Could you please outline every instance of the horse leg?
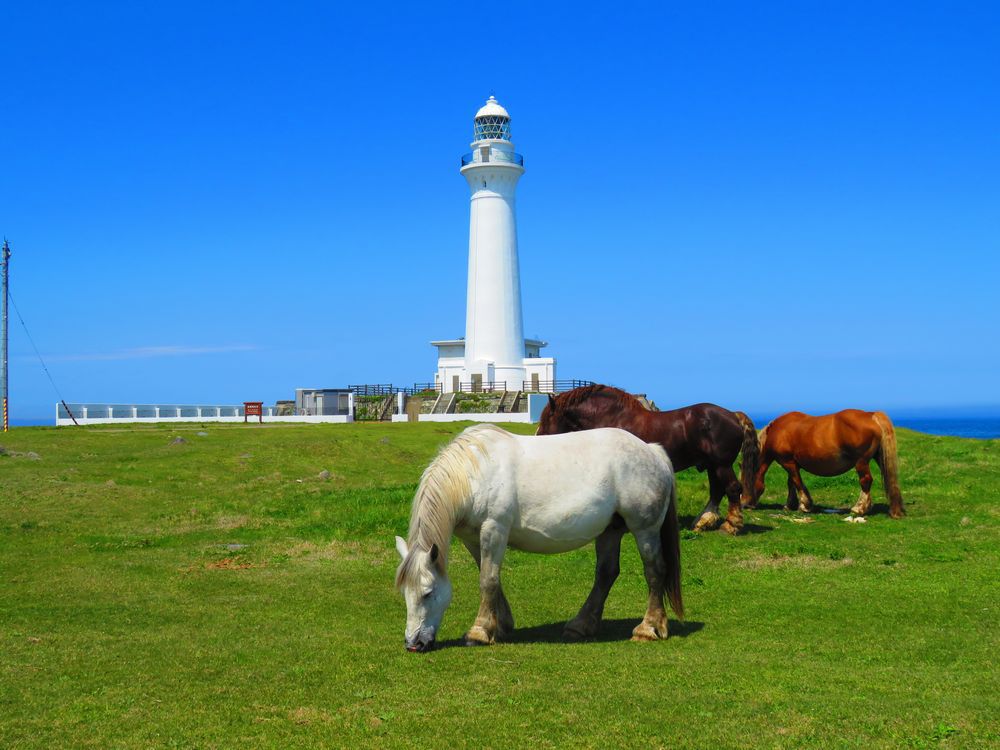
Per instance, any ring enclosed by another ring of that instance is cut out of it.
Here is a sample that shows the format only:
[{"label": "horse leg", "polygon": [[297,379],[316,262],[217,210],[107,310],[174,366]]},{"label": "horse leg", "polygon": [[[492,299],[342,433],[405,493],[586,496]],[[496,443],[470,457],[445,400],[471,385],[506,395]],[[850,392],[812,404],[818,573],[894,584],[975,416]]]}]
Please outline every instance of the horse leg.
[{"label": "horse leg", "polygon": [[[498,584],[497,603],[497,618],[501,632],[510,633],[514,630],[514,620],[509,603],[502,589],[502,585]],[[477,540],[475,542],[463,540],[463,542],[475,561],[480,571],[482,567],[481,562],[481,549]]]},{"label": "horse leg", "polygon": [[801,478],[797,464],[793,461],[790,461],[783,466],[789,474],[790,484],[790,489],[793,485],[798,499],[798,509],[803,512],[809,513],[813,510],[812,498],[804,484]]},{"label": "horse leg", "polygon": [[480,537],[480,581],[481,603],[475,622],[465,636],[466,644],[494,644],[498,635],[502,638],[508,634],[503,631],[498,617],[500,585],[500,569],[507,544],[508,531],[493,520],[488,520],[481,526]]},{"label": "horse leg", "polygon": [[720,501],[723,494],[723,487],[719,481],[714,469],[708,472],[710,496],[709,500],[705,507],[693,526],[693,531],[699,531],[712,530],[718,527],[721,521],[718,511]]},{"label": "horse leg", "polygon": [[668,637],[668,620],[664,605],[666,566],[661,550],[661,543],[658,529],[633,531],[643,563],[645,575],[649,589],[649,596],[647,610],[642,622],[633,631],[632,639],[639,641],[656,640]]},{"label": "horse leg", "polygon": [[565,625],[564,636],[568,639],[579,639],[595,635],[599,629],[605,603],[611,588],[620,573],[620,549],[622,537],[627,529],[619,522],[611,525],[594,540],[597,558],[594,585],[587,599],[576,617]]},{"label": "horse leg", "polygon": [[728,509],[727,518],[720,528],[723,532],[733,535],[737,534],[743,527],[744,522],[741,505],[742,486],[731,466],[724,465],[716,469],[719,482],[728,500]]},{"label": "horse leg", "polygon": [[771,464],[771,460],[764,460],[763,457],[754,480],[754,497],[744,504],[744,508],[748,508],[752,509],[757,507],[759,499],[764,493],[766,489],[765,478]]},{"label": "horse leg", "polygon": [[788,489],[785,510],[794,511],[798,509],[798,494],[790,472],[789,471],[787,481],[787,487]]},{"label": "horse leg", "polygon": [[869,460],[862,459],[857,464],[855,468],[858,474],[861,488],[861,494],[856,504],[851,508],[851,512],[857,515],[866,515],[870,509],[871,503],[870,490],[873,482],[873,478],[870,469]]}]

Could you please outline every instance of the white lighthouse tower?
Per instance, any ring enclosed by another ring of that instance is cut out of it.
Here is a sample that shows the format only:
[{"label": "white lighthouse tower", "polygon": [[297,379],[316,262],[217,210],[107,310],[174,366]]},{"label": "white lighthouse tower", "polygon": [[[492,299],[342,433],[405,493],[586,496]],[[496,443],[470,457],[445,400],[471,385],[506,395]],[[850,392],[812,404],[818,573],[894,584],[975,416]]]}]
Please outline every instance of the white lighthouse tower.
[{"label": "white lighthouse tower", "polygon": [[547,342],[524,338],[523,331],[515,204],[515,193],[518,181],[524,172],[523,157],[515,152],[511,138],[510,115],[491,95],[475,116],[473,150],[462,158],[461,174],[465,177],[471,191],[466,330],[465,339],[431,342],[440,349],[437,379],[445,391],[488,387],[516,391],[555,379],[555,360],[539,357],[539,351]]}]

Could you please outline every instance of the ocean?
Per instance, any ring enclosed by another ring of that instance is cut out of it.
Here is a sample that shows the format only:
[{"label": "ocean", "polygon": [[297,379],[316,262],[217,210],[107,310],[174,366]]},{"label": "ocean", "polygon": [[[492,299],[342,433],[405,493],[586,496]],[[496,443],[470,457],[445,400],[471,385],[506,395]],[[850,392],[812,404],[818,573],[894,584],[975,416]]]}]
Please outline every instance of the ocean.
[{"label": "ocean", "polygon": [[[982,439],[1000,439],[1000,417],[935,416],[931,417],[892,417],[890,412],[894,426],[934,435]],[[763,427],[778,414],[764,415],[750,414],[757,428]]]},{"label": "ocean", "polygon": [[903,418],[894,420],[895,425],[920,432],[938,435],[983,439],[993,439],[1000,438],[1000,418],[950,418],[908,419]]}]

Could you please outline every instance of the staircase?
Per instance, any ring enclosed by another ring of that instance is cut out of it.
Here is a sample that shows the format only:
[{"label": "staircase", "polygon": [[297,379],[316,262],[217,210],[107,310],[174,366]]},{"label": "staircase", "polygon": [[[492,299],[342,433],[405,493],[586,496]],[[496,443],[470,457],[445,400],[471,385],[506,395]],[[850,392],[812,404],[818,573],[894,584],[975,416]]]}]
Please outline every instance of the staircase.
[{"label": "staircase", "polygon": [[454,392],[441,394],[438,398],[435,403],[431,413],[436,414],[442,414],[453,413],[455,405],[456,395]]},{"label": "staircase", "polygon": [[378,410],[378,421],[390,421],[394,410],[396,398],[395,394],[390,394],[385,397]]},{"label": "staircase", "polygon": [[497,410],[498,413],[511,413],[516,412],[519,400],[522,392],[520,391],[504,391],[503,395],[498,403]]}]

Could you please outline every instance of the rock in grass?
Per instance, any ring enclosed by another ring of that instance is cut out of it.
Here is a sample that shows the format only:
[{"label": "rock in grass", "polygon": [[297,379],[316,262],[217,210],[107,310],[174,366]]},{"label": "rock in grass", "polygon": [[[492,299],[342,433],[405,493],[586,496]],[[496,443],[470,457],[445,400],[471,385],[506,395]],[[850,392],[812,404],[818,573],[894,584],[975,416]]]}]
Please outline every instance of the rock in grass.
[{"label": "rock in grass", "polygon": [[322,470],[318,475],[319,480],[328,481],[331,477],[331,473],[327,470]]},{"label": "rock in grass", "polygon": [[178,436],[173,439],[170,444],[173,445],[180,445],[185,444],[188,442],[182,437]]},{"label": "rock in grass", "polygon": [[37,453],[30,450],[29,452],[21,454],[24,457],[30,460],[41,460],[41,456]]}]

